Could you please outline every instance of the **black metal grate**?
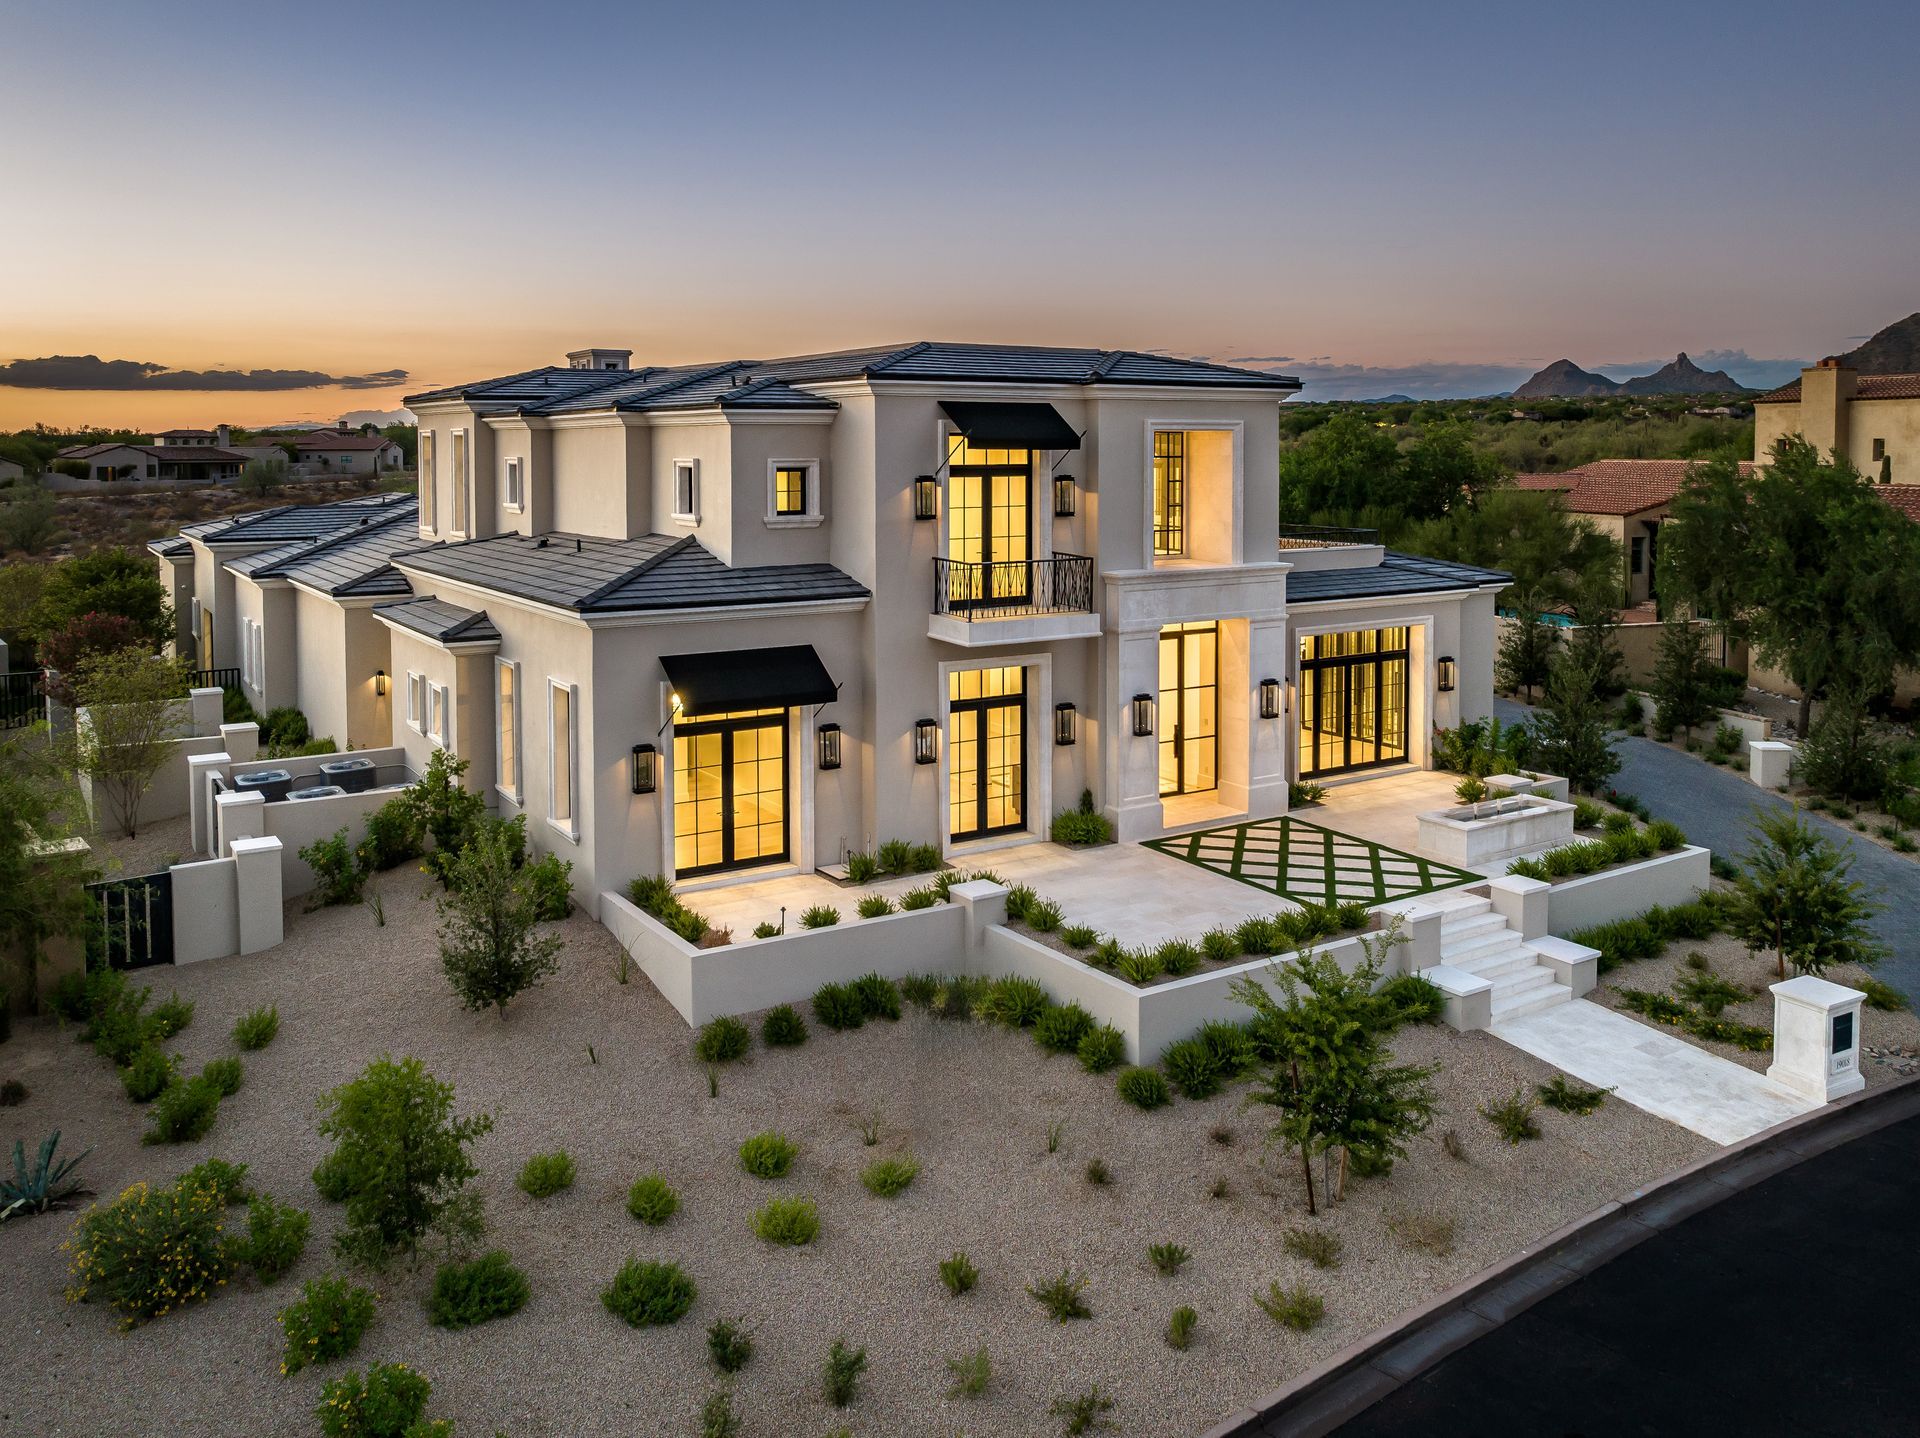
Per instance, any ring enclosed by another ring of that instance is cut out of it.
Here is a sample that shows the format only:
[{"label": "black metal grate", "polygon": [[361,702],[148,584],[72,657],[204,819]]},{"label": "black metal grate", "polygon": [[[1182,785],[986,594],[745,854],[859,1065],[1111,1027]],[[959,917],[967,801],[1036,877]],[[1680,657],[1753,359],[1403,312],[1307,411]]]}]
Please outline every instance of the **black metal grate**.
[{"label": "black metal grate", "polygon": [[1348,546],[1372,545],[1379,543],[1379,535],[1376,529],[1296,524],[1282,524],[1279,529],[1279,550]]},{"label": "black metal grate", "polygon": [[32,724],[44,716],[45,701],[40,688],[41,675],[39,671],[30,670],[0,674],[0,730],[19,728]]},{"label": "black metal grate", "polygon": [[1093,560],[1087,556],[1060,554],[1045,560],[1016,560],[985,563],[936,558],[933,613],[969,619],[1015,617],[1039,614],[1091,612],[1093,595]]},{"label": "black metal grate", "polygon": [[86,887],[98,910],[88,937],[88,968],[105,967],[124,970],[173,963],[174,950],[170,869],[153,873],[92,883]]}]

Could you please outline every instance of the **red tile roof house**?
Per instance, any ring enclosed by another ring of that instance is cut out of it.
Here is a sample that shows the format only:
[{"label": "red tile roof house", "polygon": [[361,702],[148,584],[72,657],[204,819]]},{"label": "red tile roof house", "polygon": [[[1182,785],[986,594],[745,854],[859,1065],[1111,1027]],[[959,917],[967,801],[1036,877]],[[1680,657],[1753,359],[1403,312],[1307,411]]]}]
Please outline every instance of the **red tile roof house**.
[{"label": "red tile roof house", "polygon": [[[163,484],[230,482],[237,477],[246,460],[243,456],[218,446],[194,442],[184,444],[162,443],[143,445],[112,443],[70,446],[59,451],[56,459],[80,461],[88,466],[88,477],[70,488],[89,487],[94,483],[150,481]],[[47,486],[57,491],[65,487],[59,481],[66,476],[50,475]]]},{"label": "red tile roof house", "polygon": [[296,466],[304,473],[347,474],[375,474],[404,468],[404,452],[399,445],[377,433],[369,435],[357,431],[319,430],[298,436],[294,441],[298,452]]}]

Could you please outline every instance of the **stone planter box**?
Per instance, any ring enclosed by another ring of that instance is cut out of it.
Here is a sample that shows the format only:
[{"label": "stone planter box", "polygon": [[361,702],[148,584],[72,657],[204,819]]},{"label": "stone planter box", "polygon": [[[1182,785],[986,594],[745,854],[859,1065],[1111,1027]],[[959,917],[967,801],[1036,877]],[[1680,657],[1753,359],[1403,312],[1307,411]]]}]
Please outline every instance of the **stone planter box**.
[{"label": "stone planter box", "polygon": [[1711,853],[1705,847],[1690,845],[1648,860],[1554,883],[1548,890],[1548,933],[1563,937],[1595,925],[1638,916],[1655,906],[1670,907],[1695,901],[1711,884]]},{"label": "stone planter box", "polygon": [[1418,815],[1418,846],[1421,854],[1467,868],[1482,868],[1500,861],[1539,852],[1569,842],[1573,838],[1574,805],[1525,793]]},{"label": "stone planter box", "polygon": [[1560,801],[1569,800],[1569,782],[1565,777],[1547,775],[1507,774],[1488,775],[1485,781],[1489,789],[1504,789],[1513,794],[1528,794]]}]

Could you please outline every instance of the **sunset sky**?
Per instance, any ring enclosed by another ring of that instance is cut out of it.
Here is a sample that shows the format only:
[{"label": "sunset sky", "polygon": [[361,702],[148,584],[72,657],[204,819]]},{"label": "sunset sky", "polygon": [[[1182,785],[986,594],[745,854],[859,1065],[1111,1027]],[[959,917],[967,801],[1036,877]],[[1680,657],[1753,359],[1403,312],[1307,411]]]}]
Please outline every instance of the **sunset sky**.
[{"label": "sunset sky", "polygon": [[[1589,367],[1659,364],[1681,349],[1766,380],[1761,362],[1818,358],[1920,307],[1920,94],[1911,74],[1920,21],[1909,4],[1508,6],[913,4],[238,4],[0,0],[0,425],[260,423],[396,408],[408,390],[550,362],[585,343],[632,347],[639,362],[751,357],[927,337],[1148,348],[1258,362],[1321,380],[1320,393],[1384,393],[1422,383],[1487,393],[1564,354]],[[166,371],[309,371],[220,381],[221,391],[182,387]],[[133,363],[114,367],[20,365],[58,355]]]}]

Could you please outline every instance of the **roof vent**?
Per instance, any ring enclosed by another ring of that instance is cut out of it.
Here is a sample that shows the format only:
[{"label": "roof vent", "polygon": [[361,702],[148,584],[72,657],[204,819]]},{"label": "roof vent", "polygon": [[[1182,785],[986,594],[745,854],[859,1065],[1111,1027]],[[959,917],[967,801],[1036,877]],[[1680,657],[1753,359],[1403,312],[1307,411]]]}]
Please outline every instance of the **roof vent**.
[{"label": "roof vent", "polygon": [[543,536],[536,541],[536,548],[543,549],[549,546],[547,537]]},{"label": "roof vent", "polygon": [[630,367],[631,349],[586,348],[567,353],[569,368],[580,370],[627,371]]},{"label": "roof vent", "polygon": [[583,543],[580,539],[576,538],[576,546],[575,544],[576,553],[583,553]]}]

